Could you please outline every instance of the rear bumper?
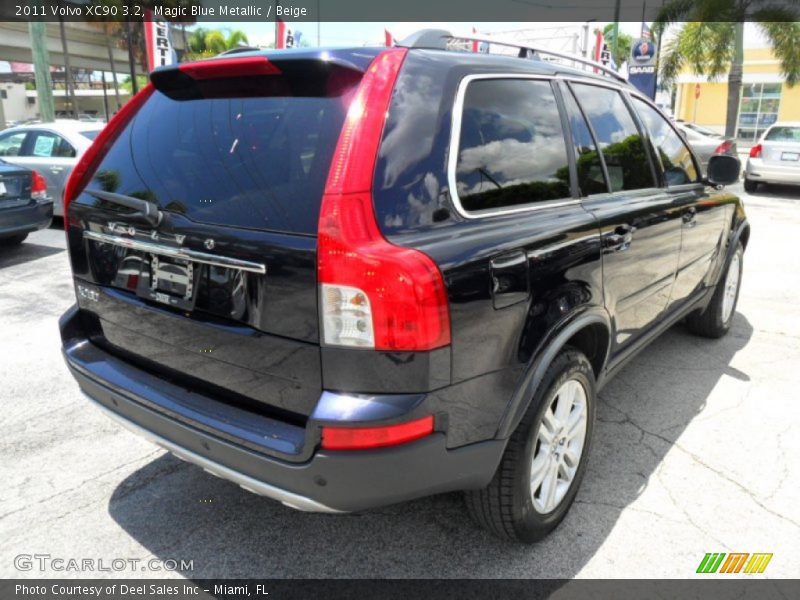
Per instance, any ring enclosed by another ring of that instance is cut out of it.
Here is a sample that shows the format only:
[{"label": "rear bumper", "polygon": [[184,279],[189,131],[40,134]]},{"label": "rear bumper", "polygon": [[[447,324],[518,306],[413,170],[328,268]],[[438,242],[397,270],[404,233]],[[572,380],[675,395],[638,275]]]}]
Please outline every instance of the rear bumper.
[{"label": "rear bumper", "polygon": [[[235,409],[159,378],[113,356],[79,335],[79,312],[74,306],[60,320],[65,360],[84,393],[108,414],[128,428],[164,447],[179,457],[256,493],[272,498],[296,509],[321,512],[349,512],[385,505],[443,492],[484,487],[491,480],[504,448],[503,441],[491,440],[447,450],[445,434],[438,433],[411,443],[391,448],[345,452],[311,450],[303,462],[292,462],[256,449],[258,439],[275,450],[275,439],[284,446],[299,443],[296,433],[279,430],[270,420],[255,414],[245,423]],[[316,448],[317,425],[312,418],[301,432],[306,444]],[[191,420],[181,408],[194,408],[196,417]],[[289,430],[294,426],[277,425]]]},{"label": "rear bumper", "polygon": [[11,208],[0,208],[0,237],[4,237],[31,232],[48,227],[52,221],[53,213],[53,202],[38,202],[29,205]]},{"label": "rear bumper", "polygon": [[745,178],[758,182],[781,184],[800,185],[800,162],[793,162],[793,164],[786,166],[771,164],[766,164],[762,159],[750,159],[747,163],[745,171]]}]

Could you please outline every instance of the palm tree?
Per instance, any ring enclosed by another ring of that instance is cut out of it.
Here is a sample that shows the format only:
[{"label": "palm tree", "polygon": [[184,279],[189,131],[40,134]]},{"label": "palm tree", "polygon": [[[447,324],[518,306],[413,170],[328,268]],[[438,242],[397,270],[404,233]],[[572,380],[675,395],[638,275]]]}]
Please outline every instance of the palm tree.
[{"label": "palm tree", "polygon": [[[614,62],[619,67],[629,59],[633,42],[632,36],[618,30],[618,41],[616,47],[616,51],[613,55]],[[609,47],[613,48],[614,32],[614,24],[612,23],[605,26],[603,30],[603,35],[605,40]]]},{"label": "palm tree", "polygon": [[[214,29],[210,30],[200,27],[191,32],[188,41],[188,46],[187,59],[190,60],[206,58],[234,48],[248,44],[248,40],[246,35],[242,30],[220,30]],[[227,35],[223,32],[227,31]]]},{"label": "palm tree", "polygon": [[[686,65],[696,73],[714,79],[728,72],[728,92],[725,136],[733,137],[736,133],[743,68],[744,43],[744,21],[751,22],[760,28],[769,42],[773,53],[778,59],[787,85],[791,87],[800,81],[800,25],[797,21],[800,15],[795,7],[777,6],[774,0],[671,0],[660,9],[654,25],[655,31],[663,41],[659,69],[662,82],[671,84]],[[687,22],[676,26],[672,36],[661,36],[668,25],[683,21]]]}]

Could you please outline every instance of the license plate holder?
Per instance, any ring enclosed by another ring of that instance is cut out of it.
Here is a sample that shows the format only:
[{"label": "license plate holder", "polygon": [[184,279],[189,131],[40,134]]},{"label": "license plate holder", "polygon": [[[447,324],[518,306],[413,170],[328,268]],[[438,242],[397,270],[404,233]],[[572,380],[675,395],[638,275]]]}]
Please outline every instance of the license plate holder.
[{"label": "license plate holder", "polygon": [[202,266],[188,260],[169,258],[152,253],[149,258],[149,277],[142,277],[136,293],[141,297],[182,310],[193,310],[196,302],[196,291]]},{"label": "license plate holder", "polygon": [[784,161],[796,161],[800,160],[800,153],[794,152],[782,152],[781,156],[781,160]]}]

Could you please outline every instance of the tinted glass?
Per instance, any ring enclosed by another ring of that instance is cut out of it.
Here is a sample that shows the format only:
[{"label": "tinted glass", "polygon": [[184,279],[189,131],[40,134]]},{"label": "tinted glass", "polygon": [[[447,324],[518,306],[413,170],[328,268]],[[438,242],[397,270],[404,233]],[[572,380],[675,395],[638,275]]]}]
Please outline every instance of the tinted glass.
[{"label": "tinted glass", "polygon": [[0,135],[0,156],[19,156],[26,136],[28,132],[16,132],[14,133],[9,133]]},{"label": "tinted glass", "polygon": [[607,88],[576,84],[573,88],[578,100],[590,122],[605,160],[610,180],[612,191],[633,190],[654,187],[655,183],[642,138],[631,115],[620,94],[616,91]]},{"label": "tinted glass", "polygon": [[769,130],[769,131],[765,137],[765,141],[800,142],[800,127],[784,126],[776,126]]},{"label": "tinted glass", "polygon": [[571,93],[567,91],[564,96],[566,106],[569,116],[577,162],[578,183],[583,196],[601,193],[605,193],[609,191],[603,171],[601,159],[593,138],[584,117]]},{"label": "tinted glass", "polygon": [[475,80],[468,85],[464,100],[456,173],[458,195],[464,208],[469,211],[476,211],[527,204],[570,197],[570,185],[567,152],[559,114],[551,86],[544,80]]},{"label": "tinted glass", "polygon": [[343,97],[289,96],[174,100],[157,91],[144,106],[114,145],[95,174],[93,185],[103,189],[155,201],[165,210],[183,214],[197,222],[316,235],[321,199],[330,164],[347,107]]},{"label": "tinted glass", "polygon": [[659,157],[664,170],[664,174],[667,185],[679,185],[697,181],[698,174],[689,149],[679,135],[666,120],[654,109],[644,102],[634,98],[634,104],[645,125],[649,132],[651,140]]}]

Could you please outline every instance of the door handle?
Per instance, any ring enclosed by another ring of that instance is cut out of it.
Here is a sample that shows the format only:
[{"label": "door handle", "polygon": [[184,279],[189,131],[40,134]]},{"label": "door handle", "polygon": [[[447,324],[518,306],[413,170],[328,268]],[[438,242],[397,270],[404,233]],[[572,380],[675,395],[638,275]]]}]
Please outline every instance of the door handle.
[{"label": "door handle", "polygon": [[613,251],[623,251],[628,249],[632,241],[633,234],[636,230],[636,227],[628,224],[617,226],[612,233],[607,234],[604,238],[604,245],[606,249]]},{"label": "door handle", "polygon": [[50,167],[50,171],[53,173],[59,173],[63,171],[65,169],[62,167]]}]

